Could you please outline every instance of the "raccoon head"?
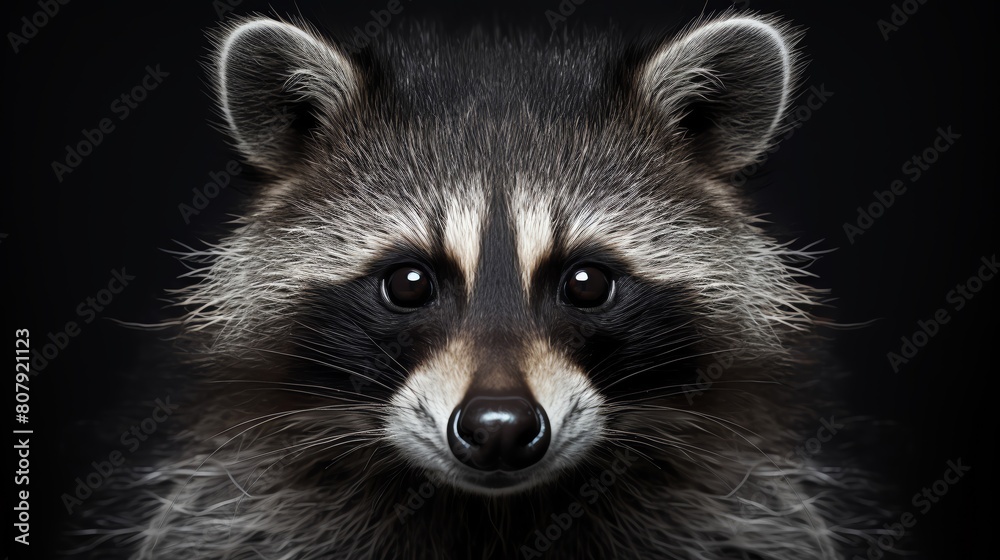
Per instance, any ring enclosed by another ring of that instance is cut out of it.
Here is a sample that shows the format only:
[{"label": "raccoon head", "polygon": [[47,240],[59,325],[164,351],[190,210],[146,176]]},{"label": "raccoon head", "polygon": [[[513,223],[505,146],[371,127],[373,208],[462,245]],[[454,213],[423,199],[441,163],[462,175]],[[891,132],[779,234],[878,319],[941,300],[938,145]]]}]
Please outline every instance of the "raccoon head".
[{"label": "raccoon head", "polygon": [[789,358],[786,338],[810,321],[805,309],[811,303],[787,257],[795,255],[763,234],[727,177],[759,157],[778,135],[796,75],[795,34],[771,18],[731,14],[692,26],[671,38],[628,43],[596,34],[542,41],[526,37],[498,38],[477,31],[462,39],[443,39],[418,28],[354,55],[306,27],[263,18],[237,22],[220,36],[215,70],[222,115],[236,148],[263,178],[257,198],[229,238],[199,254],[201,281],[183,296],[189,331],[207,333],[205,350],[225,372],[252,370],[284,387],[311,388],[350,407],[312,410],[309,431],[340,423],[376,437],[397,459],[451,485],[480,494],[509,494],[537,486],[621,446],[688,439],[708,413],[735,421],[751,407],[772,414],[752,391],[710,392],[690,400],[697,369],[724,358],[728,382],[779,379]]}]

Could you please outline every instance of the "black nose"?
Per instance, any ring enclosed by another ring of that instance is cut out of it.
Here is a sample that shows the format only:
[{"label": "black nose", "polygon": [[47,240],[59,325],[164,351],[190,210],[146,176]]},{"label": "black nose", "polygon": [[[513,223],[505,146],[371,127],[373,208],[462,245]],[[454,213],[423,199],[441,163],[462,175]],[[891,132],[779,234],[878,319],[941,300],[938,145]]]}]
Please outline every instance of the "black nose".
[{"label": "black nose", "polygon": [[468,399],[454,410],[449,421],[448,434],[449,445],[458,459],[472,468],[485,471],[514,471],[526,468],[538,462],[545,454],[551,438],[551,429],[543,407],[523,396],[476,396]]}]

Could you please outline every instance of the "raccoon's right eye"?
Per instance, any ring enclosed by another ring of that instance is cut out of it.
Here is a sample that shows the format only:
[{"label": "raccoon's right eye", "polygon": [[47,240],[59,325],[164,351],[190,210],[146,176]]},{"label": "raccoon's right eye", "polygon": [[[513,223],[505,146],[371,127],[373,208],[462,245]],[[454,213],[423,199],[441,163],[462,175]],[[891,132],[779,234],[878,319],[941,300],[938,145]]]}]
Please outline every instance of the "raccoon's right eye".
[{"label": "raccoon's right eye", "polygon": [[570,274],[566,277],[563,289],[563,294],[567,303],[579,308],[593,308],[602,306],[609,301],[613,292],[614,284],[610,275],[600,268],[590,265],[583,265],[572,268]]},{"label": "raccoon's right eye", "polygon": [[424,269],[417,265],[405,265],[394,269],[385,276],[382,282],[382,296],[392,307],[403,310],[410,310],[424,306],[432,299],[434,292],[430,274]]}]

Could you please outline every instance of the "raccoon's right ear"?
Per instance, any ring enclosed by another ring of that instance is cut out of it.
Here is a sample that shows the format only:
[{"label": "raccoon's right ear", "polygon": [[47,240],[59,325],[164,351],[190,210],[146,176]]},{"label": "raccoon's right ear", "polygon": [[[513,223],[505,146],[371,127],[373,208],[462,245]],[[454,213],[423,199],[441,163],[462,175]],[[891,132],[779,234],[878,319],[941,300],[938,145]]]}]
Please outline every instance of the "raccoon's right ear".
[{"label": "raccoon's right ear", "polygon": [[235,144],[251,164],[272,172],[280,172],[296,160],[310,131],[325,125],[328,130],[335,126],[338,118],[356,98],[360,86],[358,74],[344,53],[311,31],[272,19],[261,18],[242,21],[229,26],[218,35],[215,76],[220,108]]},{"label": "raccoon's right ear", "polygon": [[728,13],[719,18],[695,24],[658,48],[639,70],[638,87],[642,95],[667,122],[669,130],[681,130],[694,150],[693,156],[707,167],[722,175],[732,173],[754,162],[769,146],[781,129],[782,120],[794,88],[799,67],[795,46],[800,34],[777,19],[750,14]]}]

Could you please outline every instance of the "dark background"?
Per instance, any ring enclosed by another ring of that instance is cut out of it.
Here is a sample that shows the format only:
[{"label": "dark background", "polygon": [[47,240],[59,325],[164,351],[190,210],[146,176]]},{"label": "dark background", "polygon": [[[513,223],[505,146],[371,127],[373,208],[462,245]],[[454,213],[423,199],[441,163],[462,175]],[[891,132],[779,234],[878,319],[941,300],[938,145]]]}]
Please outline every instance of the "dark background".
[{"label": "dark background", "polygon": [[[917,11],[885,40],[876,22],[892,16],[893,2],[749,2],[734,5],[782,16],[805,29],[804,52],[810,62],[803,81],[833,93],[769,159],[747,186],[771,220],[790,229],[802,244],[822,240],[817,248],[836,249],[816,264],[814,285],[831,288],[842,323],[874,321],[867,327],[835,333],[836,357],[854,373],[847,388],[854,410],[898,427],[885,440],[877,467],[901,488],[904,504],[884,521],[895,522],[902,511],[913,510],[909,497],[941,477],[951,459],[973,467],[927,514],[918,514],[913,533],[928,558],[973,558],[977,546],[990,546],[995,497],[996,306],[1000,280],[989,281],[962,310],[955,311],[945,294],[970,278],[997,249],[993,135],[996,129],[996,7],[938,1],[895,3]],[[31,543],[37,558],[66,516],[59,497],[111,450],[87,441],[88,429],[129,395],[150,401],[162,396],[140,382],[144,353],[157,334],[128,330],[108,319],[151,323],[159,318],[165,289],[182,285],[175,277],[185,270],[165,250],[216,238],[222,221],[246,199],[236,188],[227,188],[187,225],[177,208],[233,157],[224,136],[210,126],[215,117],[202,63],[209,47],[205,32],[233,13],[300,14],[325,30],[361,27],[387,2],[241,2],[221,20],[212,1],[184,3],[68,3],[15,52],[5,45],[4,127],[9,174],[0,221],[0,259],[6,274],[4,329],[30,328],[36,350],[77,315],[76,306],[106,286],[113,270],[123,267],[136,278],[31,381]],[[617,22],[624,30],[681,26],[702,12],[726,9],[728,2],[603,2],[587,0],[558,27]],[[550,32],[545,10],[558,10],[559,0],[479,5],[403,0],[404,9],[383,32],[388,34],[404,18],[434,19],[456,29],[499,17]],[[952,319],[896,373],[885,356],[943,306]],[[60,183],[50,165],[108,116],[116,128]],[[908,188],[864,234],[849,242],[843,227],[897,178]],[[914,182],[901,171],[903,163],[932,144],[940,127],[950,127],[961,138]],[[170,75],[123,121],[109,106],[157,64]],[[21,33],[22,19],[41,10],[36,2],[5,3],[4,31]],[[140,381],[126,381],[120,372],[138,370]]]}]

